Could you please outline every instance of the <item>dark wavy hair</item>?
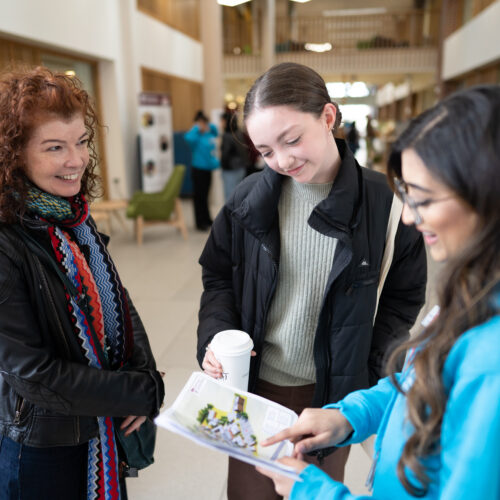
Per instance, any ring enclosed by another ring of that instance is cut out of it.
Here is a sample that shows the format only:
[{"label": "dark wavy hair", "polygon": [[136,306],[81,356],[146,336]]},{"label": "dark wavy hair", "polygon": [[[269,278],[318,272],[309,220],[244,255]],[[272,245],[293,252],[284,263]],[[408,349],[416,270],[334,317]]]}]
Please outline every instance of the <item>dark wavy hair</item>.
[{"label": "dark wavy hair", "polygon": [[314,70],[306,66],[297,63],[285,62],[273,66],[257,79],[247,93],[243,111],[245,122],[256,107],[289,106],[299,111],[313,114],[319,119],[326,104],[331,103],[336,107],[336,119],[331,133],[336,131],[342,120],[342,115],[337,104],[331,100],[323,78]]},{"label": "dark wavy hair", "polygon": [[89,162],[82,179],[80,193],[91,199],[99,193],[98,178],[95,172],[97,164],[97,155],[95,145],[95,134],[98,124],[97,114],[89,96],[77,78],[53,72],[43,67],[32,69],[12,71],[0,75],[0,220],[9,223],[15,222],[25,212],[25,202],[29,185],[27,181],[25,159],[25,149],[36,127],[50,119],[59,118],[67,120],[78,114],[82,115],[88,135]]},{"label": "dark wavy hair", "polygon": [[[438,292],[440,311],[438,318],[421,334],[395,349],[388,361],[388,372],[394,374],[398,361],[407,349],[419,346],[414,361],[415,381],[406,394],[409,419],[415,430],[406,442],[397,469],[398,477],[408,492],[416,497],[426,495],[430,481],[422,459],[438,452],[442,423],[447,401],[442,375],[444,364],[451,349],[457,340],[465,331],[498,313],[498,307],[491,298],[499,291],[500,263],[500,86],[479,86],[454,94],[413,120],[394,145],[389,158],[388,169],[389,182],[394,186],[394,178],[401,178],[401,153],[407,149],[414,149],[433,176],[449,188],[477,214],[479,222],[473,236],[458,253],[448,259]],[[412,471],[420,484],[416,484],[408,479],[407,471]],[[392,379],[400,392],[404,392],[393,374]]]}]

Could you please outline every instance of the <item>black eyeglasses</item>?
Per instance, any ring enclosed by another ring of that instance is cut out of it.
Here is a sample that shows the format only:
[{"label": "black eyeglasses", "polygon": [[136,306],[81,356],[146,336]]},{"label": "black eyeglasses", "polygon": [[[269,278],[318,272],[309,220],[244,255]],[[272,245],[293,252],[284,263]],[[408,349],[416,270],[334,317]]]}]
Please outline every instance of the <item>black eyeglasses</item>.
[{"label": "black eyeglasses", "polygon": [[402,179],[394,177],[394,184],[396,188],[396,191],[400,199],[410,208],[412,215],[414,219],[414,224],[417,225],[421,224],[423,221],[422,217],[419,212],[419,207],[426,207],[432,204],[442,201],[448,200],[455,197],[452,195],[437,199],[428,198],[428,199],[418,202],[416,201],[407,193],[408,189],[407,184]]}]

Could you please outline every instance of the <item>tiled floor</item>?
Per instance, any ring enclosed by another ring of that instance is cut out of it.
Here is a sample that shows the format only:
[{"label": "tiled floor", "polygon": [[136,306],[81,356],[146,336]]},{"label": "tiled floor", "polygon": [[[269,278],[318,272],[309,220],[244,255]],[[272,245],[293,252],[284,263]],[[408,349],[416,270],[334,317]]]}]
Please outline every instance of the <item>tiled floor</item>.
[{"label": "tiled floor", "polygon": [[[189,230],[189,241],[184,241],[174,228],[166,226],[155,226],[145,229],[143,247],[136,246],[130,223],[129,233],[124,233],[122,228],[114,225],[110,248],[123,282],[128,289],[146,327],[154,353],[160,368],[166,372],[166,406],[170,405],[192,371],[199,369],[195,356],[197,317],[201,288],[201,271],[197,261],[208,234]],[[128,480],[129,500],[191,500],[197,498],[208,500],[225,500],[225,494],[227,458],[223,454],[204,448],[165,430],[159,428],[155,464],[140,472],[140,478]],[[346,483],[353,493],[367,493],[364,484],[371,461],[359,445],[352,448],[346,472]],[[182,201],[189,229],[193,227],[191,201]],[[214,206],[214,216],[218,207]]]}]

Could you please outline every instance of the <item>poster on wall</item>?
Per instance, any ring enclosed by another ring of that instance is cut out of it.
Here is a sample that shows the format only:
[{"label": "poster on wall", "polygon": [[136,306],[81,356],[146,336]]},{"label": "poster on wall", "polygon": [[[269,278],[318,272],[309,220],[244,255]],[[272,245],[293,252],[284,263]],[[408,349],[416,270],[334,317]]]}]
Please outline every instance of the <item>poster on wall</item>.
[{"label": "poster on wall", "polygon": [[140,123],[139,127],[140,149],[140,161],[142,190],[149,193],[158,192],[162,190],[173,169],[173,147],[172,112],[170,97],[164,94],[147,92],[139,94],[139,111]]}]

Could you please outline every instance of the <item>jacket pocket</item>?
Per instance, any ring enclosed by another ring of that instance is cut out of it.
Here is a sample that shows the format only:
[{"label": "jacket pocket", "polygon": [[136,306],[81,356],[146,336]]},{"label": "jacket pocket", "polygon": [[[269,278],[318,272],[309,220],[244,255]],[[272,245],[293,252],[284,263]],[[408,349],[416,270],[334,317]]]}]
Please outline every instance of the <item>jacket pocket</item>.
[{"label": "jacket pocket", "polygon": [[346,291],[346,295],[351,295],[355,289],[366,287],[377,284],[378,286],[379,278],[379,272],[367,274],[354,279],[352,283],[347,287]]},{"label": "jacket pocket", "polygon": [[35,414],[33,417],[33,424],[26,440],[27,444],[31,446],[42,447],[75,445],[79,444],[79,430],[74,416],[56,415],[43,415]]}]

